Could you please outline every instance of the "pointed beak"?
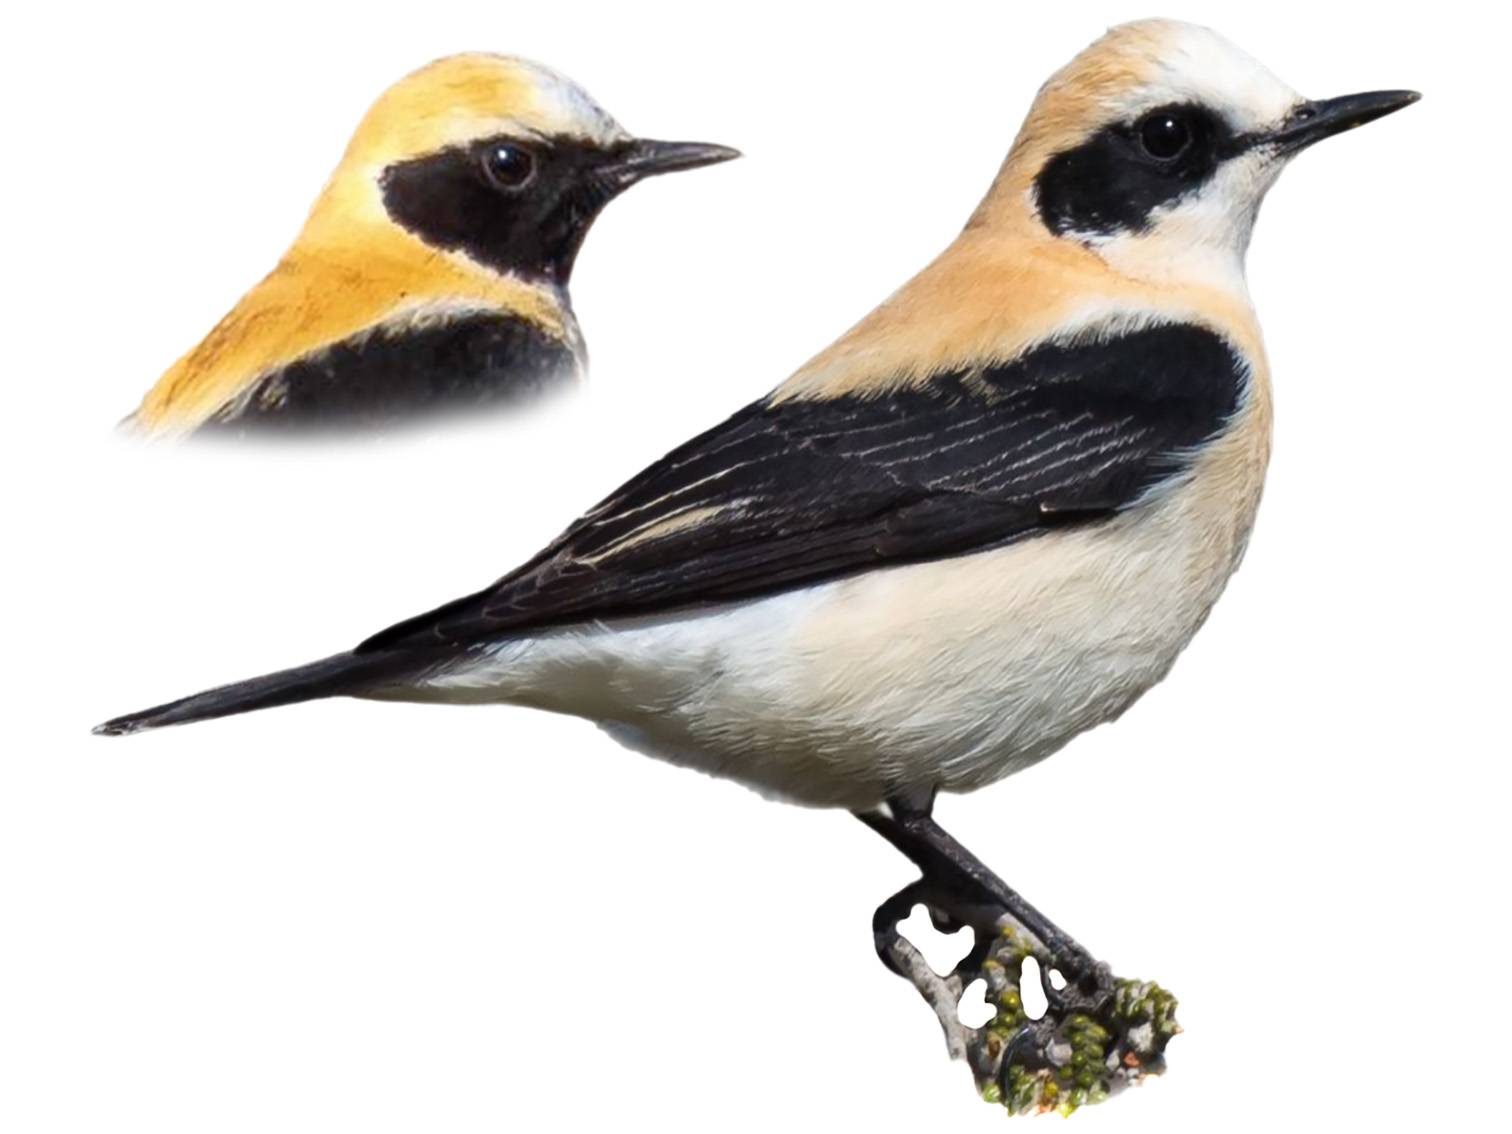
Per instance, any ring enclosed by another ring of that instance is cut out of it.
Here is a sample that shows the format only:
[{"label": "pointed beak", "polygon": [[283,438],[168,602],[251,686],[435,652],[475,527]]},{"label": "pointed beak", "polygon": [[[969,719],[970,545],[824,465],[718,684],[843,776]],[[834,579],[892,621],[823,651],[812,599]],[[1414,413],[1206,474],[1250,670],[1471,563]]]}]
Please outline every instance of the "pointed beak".
[{"label": "pointed beak", "polygon": [[1280,128],[1258,139],[1261,144],[1276,147],[1279,152],[1289,156],[1317,142],[1388,115],[1416,102],[1422,97],[1418,92],[1407,90],[1393,90],[1360,93],[1325,100],[1304,102],[1292,112]]},{"label": "pointed beak", "polygon": [[738,150],[716,144],[693,142],[673,142],[639,139],[618,148],[602,168],[603,172],[614,175],[627,185],[650,176],[696,168],[729,161],[742,156]]}]

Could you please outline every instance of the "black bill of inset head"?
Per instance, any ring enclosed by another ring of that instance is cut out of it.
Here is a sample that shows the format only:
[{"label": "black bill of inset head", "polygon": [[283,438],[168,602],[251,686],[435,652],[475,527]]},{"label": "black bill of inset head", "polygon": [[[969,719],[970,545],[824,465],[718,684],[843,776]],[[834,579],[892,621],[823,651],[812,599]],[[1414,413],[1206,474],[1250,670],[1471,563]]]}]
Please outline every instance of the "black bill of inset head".
[{"label": "black bill of inset head", "polygon": [[697,142],[674,142],[645,139],[638,139],[607,151],[599,172],[610,174],[628,184],[651,176],[692,169],[733,160],[742,156],[739,150],[717,144]]},{"label": "black bill of inset head", "polygon": [[1295,153],[1317,142],[1388,115],[1416,102],[1422,97],[1418,92],[1407,90],[1387,90],[1367,92],[1302,103],[1288,117],[1281,127],[1262,138],[1263,144],[1277,147],[1282,153]]}]

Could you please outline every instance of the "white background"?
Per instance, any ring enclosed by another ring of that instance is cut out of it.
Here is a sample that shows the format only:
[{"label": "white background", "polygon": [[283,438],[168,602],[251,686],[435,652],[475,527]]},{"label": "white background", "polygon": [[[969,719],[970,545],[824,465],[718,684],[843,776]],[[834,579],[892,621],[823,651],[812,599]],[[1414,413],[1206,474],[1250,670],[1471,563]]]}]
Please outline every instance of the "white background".
[{"label": "white background", "polygon": [[[249,5],[32,5],[7,16],[3,50],[5,274],[6,735],[0,784],[0,1130],[36,1131],[425,1131],[828,1128],[990,1130],[1003,1121],[945,1056],[931,1013],[871,955],[870,910],[912,875],[905,862],[847,815],[796,810],[623,751],[582,722],[521,711],[324,702],[116,742],[88,736],[93,722],[205,686],[333,652],[394,620],[491,581],[645,462],[774,385],[950,240],[990,180],[1039,81],[1109,23],[1152,13],[1122,4],[1036,4],[270,3]],[[1184,1025],[1166,1078],[1072,1120],[1090,1129],[1179,1131],[1337,1125],[1493,1128],[1506,1049],[1507,562],[1506,17],[1482,6],[1270,4],[1168,4],[1165,13],[1214,24],[1309,95],[1418,86],[1423,104],[1301,157],[1265,206],[1250,264],[1278,387],[1276,459],[1249,561],[1172,677],[1123,719],[1020,777],[938,808],[946,826],[1123,973],[1156,977],[1179,994]],[[145,449],[112,435],[113,422],[280,254],[369,99],[413,65],[461,48],[527,53],[578,78],[633,131],[739,145],[745,161],[649,183],[612,205],[588,241],[573,287],[596,367],[589,394],[529,421],[328,449]]]}]

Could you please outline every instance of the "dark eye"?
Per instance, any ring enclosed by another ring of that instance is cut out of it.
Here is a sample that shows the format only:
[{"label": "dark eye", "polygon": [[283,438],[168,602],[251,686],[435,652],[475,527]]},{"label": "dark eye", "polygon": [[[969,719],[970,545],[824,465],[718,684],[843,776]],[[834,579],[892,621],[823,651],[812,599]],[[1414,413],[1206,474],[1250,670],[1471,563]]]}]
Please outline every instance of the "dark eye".
[{"label": "dark eye", "polygon": [[1184,152],[1191,143],[1192,133],[1190,126],[1184,117],[1170,111],[1156,111],[1142,119],[1137,127],[1141,146],[1148,155],[1162,161],[1174,159]]},{"label": "dark eye", "polygon": [[499,143],[489,147],[482,156],[482,168],[487,179],[496,188],[508,191],[518,190],[531,180],[535,171],[535,158],[529,150],[513,143]]}]

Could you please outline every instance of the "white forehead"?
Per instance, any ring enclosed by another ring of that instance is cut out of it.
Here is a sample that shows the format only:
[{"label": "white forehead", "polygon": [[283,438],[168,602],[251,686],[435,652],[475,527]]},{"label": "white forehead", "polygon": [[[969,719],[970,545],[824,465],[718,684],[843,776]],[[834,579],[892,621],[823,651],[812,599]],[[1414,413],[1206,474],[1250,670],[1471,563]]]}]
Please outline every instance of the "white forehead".
[{"label": "white forehead", "polygon": [[532,130],[543,134],[573,136],[605,144],[626,139],[629,135],[586,91],[564,75],[542,64],[511,56],[507,61],[529,84],[532,98],[528,112],[520,116]]},{"label": "white forehead", "polygon": [[1211,29],[1178,21],[1144,21],[1111,30],[1110,39],[1126,35],[1141,43],[1140,57],[1146,80],[1127,92],[1127,101],[1119,108],[1134,115],[1167,103],[1198,103],[1223,115],[1240,132],[1278,122],[1302,97],[1257,60]]}]

